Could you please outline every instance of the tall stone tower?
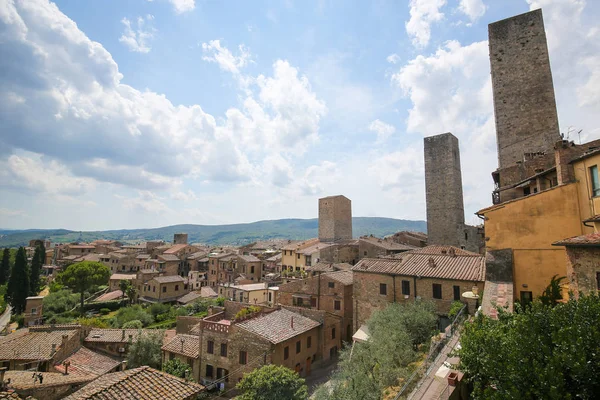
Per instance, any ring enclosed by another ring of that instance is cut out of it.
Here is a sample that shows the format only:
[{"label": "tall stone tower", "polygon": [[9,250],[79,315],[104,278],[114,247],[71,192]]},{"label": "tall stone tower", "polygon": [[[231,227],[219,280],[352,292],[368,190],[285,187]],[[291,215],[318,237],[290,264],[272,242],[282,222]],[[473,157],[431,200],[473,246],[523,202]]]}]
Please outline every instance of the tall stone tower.
[{"label": "tall stone tower", "polygon": [[188,234],[186,233],[175,233],[174,235],[174,239],[173,243],[174,245],[179,244],[187,244],[188,242]]},{"label": "tall stone tower", "polygon": [[541,8],[527,13],[493,23],[489,25],[489,45],[499,165],[501,169],[532,157],[537,154],[552,151],[554,145],[560,138],[554,90]]},{"label": "tall stone tower", "polygon": [[319,199],[319,217],[318,236],[320,241],[327,242],[341,240],[352,239],[352,223],[351,200],[342,195],[332,196]]},{"label": "tall stone tower", "polygon": [[428,244],[450,245],[460,247],[463,241],[464,233],[464,212],[459,145],[458,139],[451,132],[424,138],[425,180],[426,188]]}]

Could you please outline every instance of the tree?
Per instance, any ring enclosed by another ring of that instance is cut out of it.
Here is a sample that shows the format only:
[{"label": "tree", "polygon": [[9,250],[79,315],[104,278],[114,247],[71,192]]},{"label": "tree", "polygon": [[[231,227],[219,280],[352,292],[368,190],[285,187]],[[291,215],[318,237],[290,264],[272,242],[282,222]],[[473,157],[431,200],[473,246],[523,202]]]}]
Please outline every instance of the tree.
[{"label": "tree", "polygon": [[277,400],[281,399],[298,400],[304,400],[308,398],[308,394],[307,387],[303,378],[293,371],[285,367],[271,364],[254,370],[248,374],[245,374],[242,380],[237,384],[237,388],[242,391],[242,395],[238,397],[241,400]]},{"label": "tree", "polygon": [[8,281],[9,276],[10,272],[10,251],[7,247],[3,251],[2,259],[0,265],[0,285],[5,285]]},{"label": "tree", "polygon": [[153,316],[144,309],[139,305],[136,305],[131,307],[124,307],[119,309],[117,313],[113,319],[113,324],[115,328],[120,328],[124,327],[124,324],[131,321],[136,320],[140,321],[144,327],[154,322]]},{"label": "tree", "polygon": [[119,282],[119,289],[120,289],[122,293],[122,297],[121,299],[122,303],[124,302],[124,298],[128,289],[128,288],[132,286],[130,281],[129,280],[121,279]]},{"label": "tree", "polygon": [[128,364],[128,368],[135,368],[146,365],[156,369],[161,369],[162,350],[164,331],[160,330],[156,330],[152,332],[147,330],[144,332],[138,331],[137,341],[133,342],[129,347],[129,350],[127,358]]},{"label": "tree", "polygon": [[39,291],[40,281],[40,275],[45,258],[45,250],[43,250],[43,246],[36,246],[34,254],[31,263],[30,276],[29,283],[30,281],[29,296],[37,296]]},{"label": "tree", "polygon": [[122,328],[125,329],[139,329],[143,328],[143,323],[139,320],[130,320],[122,325]]},{"label": "tree", "polygon": [[600,298],[595,294],[570,300],[552,307],[536,301],[518,312],[510,313],[500,310],[498,321],[482,315],[466,325],[461,336],[460,367],[465,372],[465,379],[473,388],[471,399],[594,399],[600,391],[600,380],[596,379],[600,371],[600,352],[597,347],[600,340]]},{"label": "tree", "polygon": [[57,278],[61,283],[75,292],[80,294],[80,300],[81,312],[83,313],[84,298],[85,292],[95,286],[105,284],[107,283],[111,274],[110,269],[101,263],[97,262],[85,261],[69,265],[66,270],[59,274]]},{"label": "tree", "polygon": [[129,300],[129,305],[131,305],[135,300],[137,296],[137,291],[133,285],[129,285],[126,291],[126,294]]},{"label": "tree", "polygon": [[30,287],[29,280],[29,270],[26,253],[24,248],[20,247],[17,252],[14,265],[13,266],[8,283],[7,296],[15,314],[20,314],[25,311],[26,303]]},{"label": "tree", "polygon": [[180,378],[189,378],[191,371],[191,367],[177,358],[173,358],[175,359],[170,360],[163,365],[163,371],[172,375],[176,376]]},{"label": "tree", "polygon": [[562,289],[563,281],[567,277],[558,277],[558,275],[554,275],[551,279],[549,284],[539,298],[542,303],[546,305],[552,306],[556,306],[561,299],[562,301]]}]

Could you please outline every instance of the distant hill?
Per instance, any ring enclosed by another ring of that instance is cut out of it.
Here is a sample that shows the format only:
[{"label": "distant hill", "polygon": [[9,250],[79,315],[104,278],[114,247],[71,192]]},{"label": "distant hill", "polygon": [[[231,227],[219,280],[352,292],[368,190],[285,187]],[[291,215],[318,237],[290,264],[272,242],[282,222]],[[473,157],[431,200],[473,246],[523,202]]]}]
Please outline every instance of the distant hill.
[{"label": "distant hill", "polygon": [[[33,229],[27,230],[0,230],[0,247],[13,247],[27,245],[31,239],[48,238],[53,243],[65,243],[81,241],[87,242],[99,239],[110,239],[131,242],[154,240],[172,241],[174,233],[188,233],[188,239],[190,243],[205,243],[211,245],[220,245],[224,244],[241,245],[260,240],[279,238],[300,240],[317,236],[318,226],[318,219],[288,219],[261,221],[243,224],[219,225],[197,225],[187,224],[148,229],[113,230],[105,231],[87,231],[81,232],[62,229],[40,230]],[[355,237],[371,234],[380,237],[404,230],[426,232],[426,222],[376,217],[353,217],[353,233]]]}]

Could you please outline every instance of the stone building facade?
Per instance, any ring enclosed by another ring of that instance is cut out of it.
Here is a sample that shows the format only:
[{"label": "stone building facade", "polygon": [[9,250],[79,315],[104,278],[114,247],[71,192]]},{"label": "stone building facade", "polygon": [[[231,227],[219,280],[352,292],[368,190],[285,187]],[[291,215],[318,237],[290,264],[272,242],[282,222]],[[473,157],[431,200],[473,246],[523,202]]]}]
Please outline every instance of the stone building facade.
[{"label": "stone building facade", "polygon": [[542,11],[540,9],[489,24],[489,46],[497,138],[499,169],[504,168],[529,158],[552,151],[554,143],[560,139],[557,111]]},{"label": "stone building facade", "polygon": [[581,294],[589,295],[600,291],[600,232],[566,239],[554,243],[555,246],[563,246],[566,248],[567,260],[566,276],[569,286],[570,291],[572,291],[575,298],[579,298]]},{"label": "stone building facade", "polygon": [[342,195],[332,196],[319,199],[319,218],[318,237],[320,241],[327,242],[352,239],[352,221],[351,200]]}]

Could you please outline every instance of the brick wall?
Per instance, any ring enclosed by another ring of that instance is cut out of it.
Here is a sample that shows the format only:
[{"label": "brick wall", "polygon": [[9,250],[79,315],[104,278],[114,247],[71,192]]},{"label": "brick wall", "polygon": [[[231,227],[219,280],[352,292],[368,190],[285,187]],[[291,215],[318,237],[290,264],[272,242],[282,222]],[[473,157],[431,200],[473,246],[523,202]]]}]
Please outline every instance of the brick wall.
[{"label": "brick wall", "polygon": [[600,265],[598,261],[600,258],[600,248],[596,247],[566,247],[567,259],[567,280],[569,283],[569,288],[574,294],[577,299],[581,293],[588,295],[592,293],[596,293],[600,288],[598,287],[597,274],[600,273]]},{"label": "brick wall", "polygon": [[555,142],[560,139],[556,105],[542,13],[540,9],[493,23],[489,25],[489,44],[497,138],[499,167],[502,168],[523,160],[525,153],[551,152]]}]

